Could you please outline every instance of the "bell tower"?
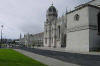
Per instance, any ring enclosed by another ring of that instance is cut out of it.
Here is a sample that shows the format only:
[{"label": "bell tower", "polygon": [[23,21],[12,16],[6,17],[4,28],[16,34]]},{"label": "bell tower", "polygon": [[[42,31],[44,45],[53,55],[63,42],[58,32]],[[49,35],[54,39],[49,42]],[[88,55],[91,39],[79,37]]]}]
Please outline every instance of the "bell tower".
[{"label": "bell tower", "polygon": [[53,4],[48,8],[46,16],[46,20],[50,22],[56,19],[58,15],[56,8],[53,6]]},{"label": "bell tower", "polygon": [[44,46],[51,47],[52,45],[52,36],[51,38],[52,34],[52,22],[57,19],[58,15],[56,8],[53,6],[53,3],[48,9],[46,15],[46,21],[44,25]]}]

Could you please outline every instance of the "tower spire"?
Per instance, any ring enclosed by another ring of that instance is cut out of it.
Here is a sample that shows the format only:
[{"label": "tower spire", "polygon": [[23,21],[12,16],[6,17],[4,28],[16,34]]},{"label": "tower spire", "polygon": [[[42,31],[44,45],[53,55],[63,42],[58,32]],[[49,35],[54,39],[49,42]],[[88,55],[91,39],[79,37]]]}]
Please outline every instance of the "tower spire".
[{"label": "tower spire", "polygon": [[66,15],[68,13],[68,9],[66,7]]},{"label": "tower spire", "polygon": [[53,7],[53,0],[52,0],[52,4],[51,4]]}]

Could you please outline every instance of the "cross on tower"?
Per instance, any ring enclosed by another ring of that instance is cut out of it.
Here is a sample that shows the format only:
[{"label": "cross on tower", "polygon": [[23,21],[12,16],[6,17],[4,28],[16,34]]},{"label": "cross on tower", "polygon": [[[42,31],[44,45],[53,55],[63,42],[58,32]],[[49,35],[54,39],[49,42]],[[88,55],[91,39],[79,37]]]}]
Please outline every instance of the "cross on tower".
[{"label": "cross on tower", "polygon": [[53,0],[52,1],[52,6],[53,4]]}]

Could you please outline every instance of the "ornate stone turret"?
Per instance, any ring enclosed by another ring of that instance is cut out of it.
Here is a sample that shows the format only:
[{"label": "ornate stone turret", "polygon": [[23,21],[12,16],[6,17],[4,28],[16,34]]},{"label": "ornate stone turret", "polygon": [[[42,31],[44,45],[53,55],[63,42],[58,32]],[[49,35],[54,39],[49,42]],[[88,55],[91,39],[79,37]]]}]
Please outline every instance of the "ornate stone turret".
[{"label": "ornate stone turret", "polygon": [[47,21],[51,22],[52,21],[57,18],[58,14],[56,9],[53,5],[53,4],[48,8],[46,16]]}]

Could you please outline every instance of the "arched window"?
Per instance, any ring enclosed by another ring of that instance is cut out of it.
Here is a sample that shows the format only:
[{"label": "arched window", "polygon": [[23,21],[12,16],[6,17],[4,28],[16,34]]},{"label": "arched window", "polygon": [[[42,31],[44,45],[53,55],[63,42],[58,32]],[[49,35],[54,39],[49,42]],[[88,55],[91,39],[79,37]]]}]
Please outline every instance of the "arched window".
[{"label": "arched window", "polygon": [[48,31],[47,32],[47,27],[45,30],[46,35]]},{"label": "arched window", "polygon": [[52,8],[49,8],[49,12],[52,12]]},{"label": "arched window", "polygon": [[77,14],[74,16],[74,20],[76,21],[79,21],[80,16]]},{"label": "arched window", "polygon": [[45,44],[47,44],[47,38],[45,38]]},{"label": "arched window", "polygon": [[52,44],[53,42],[53,37],[52,39]]},{"label": "arched window", "polygon": [[53,33],[53,27],[52,29],[52,35]]},{"label": "arched window", "polygon": [[100,35],[100,12],[98,15],[98,35]]},{"label": "arched window", "polygon": [[60,26],[58,26],[58,27],[59,39],[60,37]]},{"label": "arched window", "polygon": [[48,21],[48,19],[45,20]]}]

